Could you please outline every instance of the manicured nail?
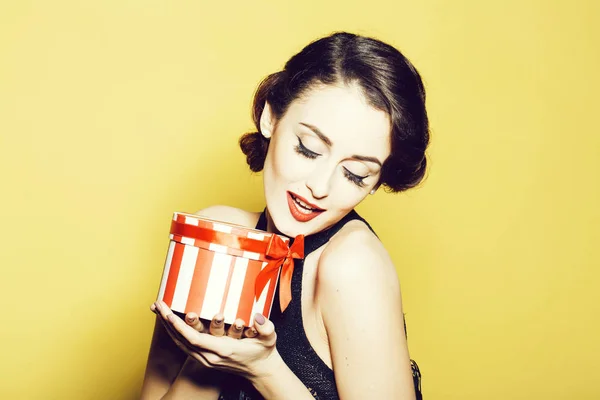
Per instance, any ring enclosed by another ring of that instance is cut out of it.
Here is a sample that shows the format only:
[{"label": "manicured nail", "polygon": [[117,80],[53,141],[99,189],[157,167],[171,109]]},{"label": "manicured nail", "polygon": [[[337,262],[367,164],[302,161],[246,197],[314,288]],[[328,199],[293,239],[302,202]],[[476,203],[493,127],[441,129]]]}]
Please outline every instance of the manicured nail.
[{"label": "manicured nail", "polygon": [[265,317],[261,314],[256,313],[254,317],[255,321],[260,325],[263,325],[265,322]]},{"label": "manicured nail", "polygon": [[240,331],[243,329],[243,325],[239,324],[235,324],[237,325],[234,325],[235,330]]},{"label": "manicured nail", "polygon": [[219,317],[220,318],[216,318],[215,321],[215,325],[221,325],[223,322],[223,318]]}]

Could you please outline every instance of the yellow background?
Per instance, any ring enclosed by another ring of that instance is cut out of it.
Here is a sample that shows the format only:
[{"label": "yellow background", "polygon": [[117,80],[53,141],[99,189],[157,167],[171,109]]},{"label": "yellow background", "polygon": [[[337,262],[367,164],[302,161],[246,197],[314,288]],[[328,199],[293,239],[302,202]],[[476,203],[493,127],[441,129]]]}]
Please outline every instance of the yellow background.
[{"label": "yellow background", "polygon": [[156,293],[166,252],[169,221],[172,211],[193,211],[217,203],[259,210],[263,204],[260,176],[251,175],[235,142],[240,134],[250,129],[250,102],[257,83],[313,39],[339,29],[377,36],[399,47],[417,65],[426,82],[433,139],[429,177],[421,188],[401,195],[376,194],[358,208],[377,230],[395,260],[402,283],[411,354],[422,366],[425,399],[600,399],[600,324],[599,273],[600,135],[598,124],[600,53],[599,3],[595,1],[477,1],[253,1],[223,2],[185,1],[4,1],[0,4],[0,299],[0,399],[133,399],[138,395],[154,318],[148,309]]}]

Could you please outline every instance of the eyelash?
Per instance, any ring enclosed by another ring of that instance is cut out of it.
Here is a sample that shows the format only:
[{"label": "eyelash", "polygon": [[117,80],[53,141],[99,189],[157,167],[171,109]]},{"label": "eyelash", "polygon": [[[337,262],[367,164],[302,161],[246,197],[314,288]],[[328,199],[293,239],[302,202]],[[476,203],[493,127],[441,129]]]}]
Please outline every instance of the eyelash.
[{"label": "eyelash", "polygon": [[[299,137],[298,139],[298,144],[294,148],[297,153],[309,159],[315,159],[322,154],[320,154],[312,151],[305,147]],[[343,169],[345,177],[351,182],[362,188],[365,186],[364,179],[368,176],[362,176],[362,177],[352,173],[344,167]]]},{"label": "eyelash", "polygon": [[364,180],[367,176],[362,177],[352,173],[349,171],[344,167],[344,174],[347,179],[354,183],[361,188],[365,186]]},{"label": "eyelash", "polygon": [[315,159],[319,156],[321,155],[321,154],[314,152],[305,147],[299,137],[298,139],[298,143],[295,147],[295,151],[300,154],[307,158],[311,159]]}]

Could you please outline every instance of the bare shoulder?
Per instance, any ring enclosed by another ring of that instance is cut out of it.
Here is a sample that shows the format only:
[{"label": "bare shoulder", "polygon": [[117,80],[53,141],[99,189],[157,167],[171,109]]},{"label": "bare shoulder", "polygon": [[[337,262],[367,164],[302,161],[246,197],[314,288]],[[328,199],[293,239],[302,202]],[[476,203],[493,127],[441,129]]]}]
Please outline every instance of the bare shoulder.
[{"label": "bare shoulder", "polygon": [[195,214],[202,217],[216,220],[224,222],[243,226],[253,228],[256,226],[260,213],[258,212],[252,212],[233,207],[222,205],[214,205],[216,206],[211,206],[198,211]]},{"label": "bare shoulder", "polygon": [[381,242],[367,226],[362,221],[351,221],[344,226],[330,241],[326,246],[319,260],[318,273],[319,290],[328,291],[343,292],[366,295],[375,292],[399,298],[400,294],[400,287],[396,270],[388,253]]},{"label": "bare shoulder", "polygon": [[336,385],[341,398],[414,398],[410,360],[405,336],[400,287],[395,269],[387,252],[377,237],[360,221],[351,221],[333,237],[324,249],[318,262],[316,300],[330,350],[332,364],[336,373]]},{"label": "bare shoulder", "polygon": [[[331,353],[333,365],[350,370],[357,368],[364,373],[371,368],[362,369],[357,366],[363,364],[368,355],[360,350],[364,343],[370,343],[369,348],[379,355],[390,351],[397,355],[401,348],[406,349],[403,322],[403,311],[399,280],[392,260],[380,241],[362,221],[351,221],[330,240],[320,257],[317,268],[316,304],[326,333]],[[385,360],[379,357],[384,365],[389,365],[398,370],[398,360]]]}]

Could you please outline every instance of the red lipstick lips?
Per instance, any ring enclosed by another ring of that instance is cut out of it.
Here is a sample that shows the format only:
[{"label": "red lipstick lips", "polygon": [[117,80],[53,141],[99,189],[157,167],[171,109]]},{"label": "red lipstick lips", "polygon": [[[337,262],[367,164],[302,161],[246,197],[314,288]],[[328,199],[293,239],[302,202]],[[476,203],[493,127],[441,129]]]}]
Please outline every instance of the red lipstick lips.
[{"label": "red lipstick lips", "polygon": [[325,210],[322,209],[310,203],[303,198],[293,193],[288,191],[287,194],[288,204],[291,214],[293,218],[300,222],[307,222],[311,220],[316,217]]}]

